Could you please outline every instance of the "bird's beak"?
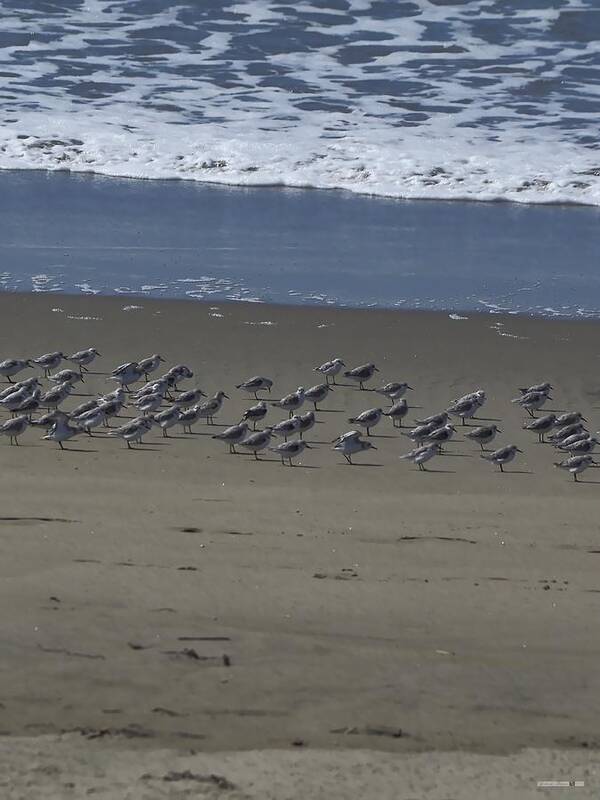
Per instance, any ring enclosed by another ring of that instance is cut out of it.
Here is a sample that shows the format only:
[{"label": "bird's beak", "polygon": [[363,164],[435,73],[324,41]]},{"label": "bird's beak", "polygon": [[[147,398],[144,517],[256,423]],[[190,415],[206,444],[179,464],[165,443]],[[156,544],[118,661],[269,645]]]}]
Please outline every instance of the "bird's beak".
[{"label": "bird's beak", "polygon": [[517,448],[517,452],[522,453],[524,452],[520,449],[518,448]]},{"label": "bird's beak", "polygon": [[547,397],[549,400],[553,400],[553,396],[552,398],[549,394]]},{"label": "bird's beak", "polygon": [[85,378],[84,380],[83,376],[81,376],[81,382],[85,382]]},{"label": "bird's beak", "polygon": [[377,450],[378,448],[376,446],[372,445],[371,449]]},{"label": "bird's beak", "polygon": [[313,449],[309,444],[305,444],[305,447],[308,449]]},{"label": "bird's beak", "polygon": [[224,393],[224,397],[227,399],[230,399],[229,396]]},{"label": "bird's beak", "polygon": [[379,372],[380,370],[376,367],[374,367],[374,371]]},{"label": "bird's beak", "polygon": [[160,356],[159,357],[159,362],[166,363],[166,360]]},{"label": "bird's beak", "polygon": [[206,393],[204,393],[201,389],[200,391],[200,395],[206,397],[207,397]]},{"label": "bird's beak", "polygon": [[497,433],[502,433],[502,430],[498,428],[496,430]]},{"label": "bird's beak", "polygon": [[341,365],[345,367],[346,366],[345,361],[344,363],[342,360]]},{"label": "bird's beak", "polygon": [[406,388],[409,390],[414,390],[412,389],[414,388],[409,385],[408,384]]},{"label": "bird's beak", "polygon": [[588,422],[586,421],[588,421],[585,417],[581,417],[582,421]]}]

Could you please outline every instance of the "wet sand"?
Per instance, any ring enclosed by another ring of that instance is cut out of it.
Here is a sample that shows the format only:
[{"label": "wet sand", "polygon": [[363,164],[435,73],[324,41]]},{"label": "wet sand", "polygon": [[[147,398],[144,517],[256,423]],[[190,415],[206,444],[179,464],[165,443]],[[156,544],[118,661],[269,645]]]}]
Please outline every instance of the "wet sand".
[{"label": "wet sand", "polygon": [[[0,295],[2,358],[96,346],[104,356],[95,365],[103,373],[124,361],[161,351],[169,363],[188,362],[206,393],[224,389],[231,397],[217,421],[231,425],[249,403],[233,385],[255,373],[269,374],[275,382],[272,398],[319,381],[311,367],[336,354],[352,364],[374,360],[383,380],[409,380],[416,417],[439,411],[454,397],[481,386],[489,393],[481,416],[500,421],[500,444],[515,442],[526,452],[501,475],[459,433],[426,475],[396,457],[411,445],[386,419],[373,431],[376,448],[349,467],[331,450],[330,439],[349,428],[346,417],[379,403],[381,396],[342,385],[329,398],[309,439],[314,444],[295,469],[283,468],[272,453],[265,462],[229,454],[204,423],[166,440],[154,433],[135,451],[103,435],[78,438],[65,452],[28,430],[17,449],[0,440],[3,487],[0,519],[2,630],[0,725],[15,798],[29,764],[50,797],[63,797],[66,772],[80,777],[102,761],[106,796],[122,796],[109,767],[129,752],[124,782],[150,772],[150,749],[165,775],[179,758],[164,751],[198,752],[197,770],[223,773],[245,797],[306,797],[307,786],[292,782],[270,796],[258,775],[277,773],[284,785],[290,757],[306,781],[338,771],[331,796],[449,797],[443,778],[466,760],[479,777],[461,796],[529,796],[532,780],[580,779],[587,763],[589,787],[597,774],[598,722],[598,506],[600,475],[590,469],[579,486],[552,465],[557,453],[521,427],[525,415],[510,402],[518,386],[548,379],[554,384],[552,409],[581,410],[597,429],[600,383],[596,375],[598,324],[481,315],[458,321],[440,314],[196,303],[39,295]],[[92,375],[80,389],[93,394],[110,386],[104,373]],[[166,786],[145,781],[142,797],[162,797]],[[518,763],[524,791],[516,790],[508,765]],[[440,769],[440,791],[426,782]],[[397,781],[410,774],[406,795]],[[232,791],[202,784],[202,791]]]}]

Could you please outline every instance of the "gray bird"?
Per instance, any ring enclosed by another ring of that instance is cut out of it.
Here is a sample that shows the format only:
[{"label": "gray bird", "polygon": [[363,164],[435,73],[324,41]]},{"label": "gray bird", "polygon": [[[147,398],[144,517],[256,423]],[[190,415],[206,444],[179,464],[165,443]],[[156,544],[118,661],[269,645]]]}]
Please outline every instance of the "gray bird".
[{"label": "gray bird", "polygon": [[391,418],[393,423],[394,427],[402,427],[402,420],[407,415],[409,408],[406,399],[402,398],[393,404],[387,411],[383,410],[383,414]]},{"label": "gray bird", "polygon": [[521,453],[524,452],[515,445],[510,445],[499,449],[490,453],[481,453],[480,457],[485,459],[499,466],[501,472],[504,472],[504,465],[510,462],[515,458],[517,453]]},{"label": "gray bird", "polygon": [[229,427],[217,434],[212,436],[211,438],[226,442],[229,446],[231,454],[236,454],[235,446],[245,439],[249,430],[247,423],[243,422],[242,423],[235,425]]},{"label": "gray bird", "polygon": [[556,426],[556,414],[548,414],[535,419],[530,422],[523,425],[523,429],[531,430],[537,433],[538,435],[539,442],[545,443],[544,434],[551,430]]},{"label": "gray bird", "polygon": [[374,373],[379,371],[377,367],[372,363],[367,363],[349,370],[344,371],[344,377],[352,380],[358,382],[361,390],[364,390],[364,383],[373,377]]},{"label": "gray bird", "polygon": [[488,426],[484,426],[478,427],[466,433],[465,437],[480,444],[481,449],[483,453],[485,447],[483,446],[493,441],[497,434],[503,432],[495,424]]}]

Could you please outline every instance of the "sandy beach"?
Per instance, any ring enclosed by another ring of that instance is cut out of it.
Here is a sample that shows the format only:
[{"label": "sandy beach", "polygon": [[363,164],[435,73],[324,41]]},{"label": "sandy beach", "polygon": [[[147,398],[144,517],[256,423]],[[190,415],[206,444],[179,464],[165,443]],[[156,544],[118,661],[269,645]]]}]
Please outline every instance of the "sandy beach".
[{"label": "sandy beach", "polygon": [[[234,385],[256,373],[274,378],[273,398],[320,380],[311,368],[334,355],[353,365],[374,360],[382,380],[408,380],[412,386],[410,419],[439,411],[459,395],[483,386],[490,397],[480,415],[502,427],[498,444],[516,443],[524,452],[503,475],[479,457],[479,448],[459,433],[428,474],[397,458],[411,445],[387,419],[373,431],[376,447],[350,467],[331,448],[330,440],[351,427],[346,418],[382,402],[379,395],[340,385],[325,403],[297,468],[283,468],[273,453],[260,463],[246,455],[233,456],[209,435],[222,428],[197,424],[194,435],[148,436],[146,445],[132,450],[104,435],[80,437],[63,452],[32,428],[16,448],[1,440],[2,500],[0,519],[2,630],[0,725],[5,797],[104,797],[419,798],[540,796],[536,780],[586,780],[576,797],[597,796],[600,740],[597,618],[600,599],[598,512],[600,473],[590,469],[579,484],[552,465],[557,453],[521,427],[526,414],[510,402],[520,387],[546,379],[553,383],[551,409],[581,411],[598,428],[598,323],[481,315],[455,320],[446,314],[100,298],[42,294],[4,294],[0,296],[1,357],[32,357],[57,348],[66,352],[94,345],[103,355],[77,393],[94,395],[111,387],[105,376],[118,364],[159,351],[170,364],[189,363],[204,392],[226,391],[230,396],[217,420],[222,425],[238,422],[249,401]],[[184,774],[218,774],[226,781],[192,779]],[[267,419],[278,421],[285,415],[273,409]]]}]

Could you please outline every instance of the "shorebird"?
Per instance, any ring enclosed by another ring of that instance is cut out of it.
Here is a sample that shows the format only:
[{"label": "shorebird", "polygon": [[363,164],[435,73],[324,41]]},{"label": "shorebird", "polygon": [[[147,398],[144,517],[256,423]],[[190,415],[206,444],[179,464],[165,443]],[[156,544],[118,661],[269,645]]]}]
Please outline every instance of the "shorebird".
[{"label": "shorebird", "polygon": [[460,417],[463,426],[466,425],[465,419],[473,418],[482,404],[475,398],[471,397],[470,399],[466,399],[458,400],[448,407],[447,411],[451,414]]},{"label": "shorebird", "polygon": [[376,426],[380,422],[382,414],[383,413],[381,408],[372,408],[362,412],[355,417],[348,418],[348,422],[352,424],[357,424],[366,429],[367,436],[370,436],[370,429]]},{"label": "shorebird", "polygon": [[524,429],[531,430],[537,433],[539,442],[545,443],[544,434],[551,430],[555,427],[557,418],[555,414],[548,414],[541,417],[536,418],[529,423],[525,423],[523,426]]},{"label": "shorebird", "polygon": [[439,445],[435,443],[431,443],[424,446],[418,447],[407,453],[398,457],[402,460],[410,460],[417,464],[420,471],[426,471],[424,464],[429,460],[440,453],[441,449]]},{"label": "shorebird", "polygon": [[302,415],[295,415],[291,420],[297,420],[298,430],[301,439],[303,438],[303,434],[307,432],[314,427],[315,423],[315,414],[313,411],[309,411]]},{"label": "shorebird", "polygon": [[273,383],[272,379],[261,376],[255,376],[235,386],[237,389],[241,389],[253,394],[258,401],[257,391],[267,390],[270,394]]},{"label": "shorebird", "polygon": [[33,377],[23,381],[10,383],[5,389],[0,392],[0,400],[3,399],[17,391],[26,388],[33,392],[34,389],[40,386],[40,383],[37,377]]},{"label": "shorebird", "polygon": [[485,459],[499,466],[501,472],[504,472],[503,465],[512,461],[515,457],[517,453],[521,453],[524,452],[515,445],[509,445],[489,453],[481,453],[480,457]]},{"label": "shorebird", "polygon": [[440,427],[448,422],[450,418],[448,412],[444,411],[443,412],[432,415],[423,419],[416,419],[415,422],[419,425],[429,425],[431,424],[435,427]]},{"label": "shorebird", "polygon": [[586,431],[581,431],[581,432],[573,434],[561,440],[554,445],[557,449],[561,449],[574,443],[580,441],[584,440],[589,438],[590,434]]},{"label": "shorebird", "polygon": [[72,419],[73,423],[78,426],[90,436],[92,436],[92,429],[104,425],[107,419],[105,410],[101,405],[88,411]]},{"label": "shorebird", "polygon": [[376,392],[386,397],[392,402],[403,397],[407,390],[413,390],[411,386],[406,382],[390,382],[381,387],[374,390]]},{"label": "shorebird", "polygon": [[403,398],[394,403],[387,411],[383,410],[383,414],[391,418],[394,427],[402,428],[402,420],[408,413],[408,402]]},{"label": "shorebird", "polygon": [[587,422],[586,418],[579,412],[567,412],[560,415],[556,418],[556,427],[558,428],[582,422]]},{"label": "shorebird", "polygon": [[483,426],[475,428],[465,434],[465,437],[480,444],[482,452],[485,450],[484,445],[486,445],[493,441],[497,434],[503,432],[495,424],[488,426]]},{"label": "shorebird", "polygon": [[548,382],[544,382],[536,385],[533,385],[527,388],[519,388],[519,390],[522,394],[535,393],[543,393],[548,394],[553,389],[552,385]]},{"label": "shorebird", "polygon": [[324,384],[319,384],[311,387],[305,391],[304,396],[306,400],[313,402],[315,411],[318,410],[317,404],[325,400],[330,391],[333,391],[329,383]]},{"label": "shorebird", "polygon": [[554,444],[559,443],[571,436],[579,433],[586,432],[583,422],[578,422],[558,428],[554,433],[549,436],[549,440]]},{"label": "shorebird", "polygon": [[587,436],[586,438],[571,442],[570,444],[565,444],[561,443],[558,448],[573,455],[581,455],[592,452],[600,441],[596,436]]},{"label": "shorebird", "polygon": [[296,391],[286,395],[278,401],[274,402],[273,405],[277,406],[289,412],[289,417],[293,416],[293,413],[303,405],[305,397],[305,392],[304,387],[299,387]]},{"label": "shorebird", "polygon": [[553,399],[549,395],[543,392],[530,392],[512,400],[511,402],[519,405],[527,411],[533,419],[535,416],[534,411],[540,409],[549,399]]},{"label": "shorebird", "polygon": [[109,427],[108,420],[113,417],[117,417],[125,405],[123,400],[116,399],[108,401],[104,399],[99,403],[99,407],[103,410],[106,418],[104,426]]},{"label": "shorebird", "polygon": [[49,429],[53,427],[58,419],[62,417],[66,419],[67,415],[60,411],[55,410],[42,415],[36,419],[32,419],[30,425],[36,426],[47,429]]},{"label": "shorebird", "polygon": [[358,382],[361,390],[364,390],[364,383],[372,378],[375,372],[380,370],[372,363],[368,363],[352,369],[344,371],[344,377]]},{"label": "shorebird", "polygon": [[69,369],[65,369],[48,376],[48,380],[56,384],[69,383],[74,384],[84,380],[82,375],[77,371]]},{"label": "shorebird", "polygon": [[87,366],[92,363],[97,356],[101,355],[94,347],[78,351],[69,356],[65,359],[78,365],[80,372],[87,371]]},{"label": "shorebird", "polygon": [[287,459],[289,466],[293,466],[293,459],[301,455],[305,448],[310,449],[310,445],[305,441],[301,439],[297,439],[290,441],[286,441],[274,447],[269,447],[269,450],[277,453],[281,458],[281,464],[284,466]]},{"label": "shorebird", "polygon": [[112,402],[114,401],[122,403],[122,405],[125,405],[127,399],[127,395],[124,388],[120,387],[111,392],[101,396],[100,400],[103,402]]},{"label": "shorebird", "polygon": [[236,454],[235,445],[245,439],[248,434],[249,429],[247,423],[243,422],[242,423],[235,425],[229,427],[217,434],[212,436],[211,438],[226,442],[229,446],[231,454]]},{"label": "shorebird", "polygon": [[421,424],[410,430],[404,434],[415,442],[420,443],[425,442],[430,433],[442,426],[433,421],[432,422]]},{"label": "shorebird", "polygon": [[256,430],[256,423],[264,418],[267,413],[267,404],[263,401],[260,402],[246,410],[243,415],[241,422],[247,421],[251,421],[253,425],[253,430]]},{"label": "shorebird", "polygon": [[239,446],[243,447],[253,452],[256,460],[259,460],[258,453],[268,447],[270,443],[272,434],[272,427],[266,427],[263,431],[257,432],[252,434],[240,442]]},{"label": "shorebird", "polygon": [[275,436],[283,436],[285,441],[287,442],[287,437],[299,431],[299,423],[300,417],[295,416],[282,421],[273,426],[272,431]]},{"label": "shorebird", "polygon": [[461,397],[454,400],[452,404],[464,403],[462,402],[473,401],[477,402],[480,407],[483,406],[486,400],[486,392],[481,389],[477,389],[464,395]]},{"label": "shorebird", "polygon": [[61,413],[62,414],[58,415],[54,424],[43,438],[45,440],[54,441],[58,442],[61,450],[64,449],[63,442],[73,438],[81,432],[79,428],[70,425],[66,415]]},{"label": "shorebird", "polygon": [[184,433],[192,434],[192,426],[197,423],[201,416],[201,405],[197,405],[182,411],[181,411],[178,417],[177,422],[182,425]]},{"label": "shorebird", "polygon": [[9,394],[1,399],[0,400],[0,405],[3,409],[11,412],[17,410],[22,403],[36,393],[36,397],[39,397],[41,393],[39,389],[36,389],[32,391],[27,387],[22,387],[22,388]]},{"label": "shorebird", "polygon": [[167,429],[178,423],[180,410],[178,405],[174,404],[163,411],[147,417],[147,419],[152,419],[162,428],[163,437],[167,438],[168,436]]},{"label": "shorebird", "polygon": [[40,397],[40,405],[44,407],[56,408],[69,396],[73,389],[73,385],[69,382],[65,382],[49,390]]},{"label": "shorebird", "polygon": [[169,385],[169,381],[164,377],[155,381],[146,383],[144,386],[134,393],[134,398],[139,399],[145,396],[153,394],[160,394],[160,396],[164,398],[168,393]]},{"label": "shorebird", "polygon": [[64,357],[63,353],[59,351],[44,354],[36,358],[32,359],[32,362],[41,367],[44,371],[44,377],[48,377],[51,370],[55,369],[60,364]]},{"label": "shorebird", "polygon": [[554,466],[558,468],[563,469],[571,473],[575,482],[578,481],[577,475],[581,473],[590,466],[600,466],[600,463],[593,460],[593,456],[589,454],[585,454],[583,455],[576,455],[559,462],[554,462]]},{"label": "shorebird", "polygon": [[122,438],[126,443],[129,450],[132,442],[142,443],[142,437],[152,429],[153,421],[152,417],[139,417],[116,429],[110,431],[108,435]]},{"label": "shorebird", "polygon": [[161,363],[165,363],[165,359],[158,354],[154,354],[137,362],[140,368],[143,372],[147,382],[149,375],[157,370]]},{"label": "shorebird", "polygon": [[99,404],[98,399],[91,399],[88,401],[86,401],[80,404],[70,411],[68,415],[72,419],[82,415],[93,409],[97,408]]},{"label": "shorebird", "polygon": [[219,390],[214,396],[199,406],[199,416],[205,418],[206,418],[207,424],[214,424],[214,416],[221,410],[224,399],[229,399],[225,392]]},{"label": "shorebird", "polygon": [[166,376],[170,376],[174,378],[177,383],[180,380],[193,378],[194,374],[193,371],[186,365],[182,364],[178,364],[167,371]]},{"label": "shorebird", "polygon": [[0,425],[0,435],[9,436],[10,444],[19,445],[18,437],[24,433],[29,423],[29,419],[27,415],[21,415],[8,420]]},{"label": "shorebird", "polygon": [[129,392],[129,385],[138,382],[143,377],[144,373],[137,362],[127,362],[116,368],[106,380],[110,380],[118,382]]},{"label": "shorebird", "polygon": [[145,415],[158,410],[163,402],[162,394],[156,393],[154,394],[150,394],[144,395],[137,400],[134,401],[134,405]]},{"label": "shorebird", "polygon": [[349,464],[353,464],[352,460],[352,456],[357,453],[372,449],[377,449],[371,442],[363,439],[358,431],[352,431],[339,438],[332,449],[342,453]]},{"label": "shorebird", "polygon": [[326,376],[326,380],[329,384],[329,378],[332,377],[332,382],[335,386],[335,377],[340,371],[342,367],[346,366],[342,359],[338,358],[333,359],[325,362],[318,367],[314,368],[313,371],[322,373]]},{"label": "shorebird", "polygon": [[439,451],[442,452],[442,445],[451,440],[456,430],[451,424],[446,424],[446,425],[433,430],[426,436],[425,441],[430,444],[435,444],[439,446]]},{"label": "shorebird", "polygon": [[6,377],[9,383],[13,383],[12,378],[16,374],[26,368],[30,368],[33,366],[30,360],[24,359],[7,359],[0,362],[0,375]]},{"label": "shorebird", "polygon": [[31,421],[31,414],[40,408],[40,400],[41,390],[37,388],[32,395],[24,400],[15,411],[21,414],[26,414]]},{"label": "shorebird", "polygon": [[195,405],[199,403],[202,397],[208,397],[201,389],[196,389],[183,392],[177,396],[177,404],[183,408]]}]

